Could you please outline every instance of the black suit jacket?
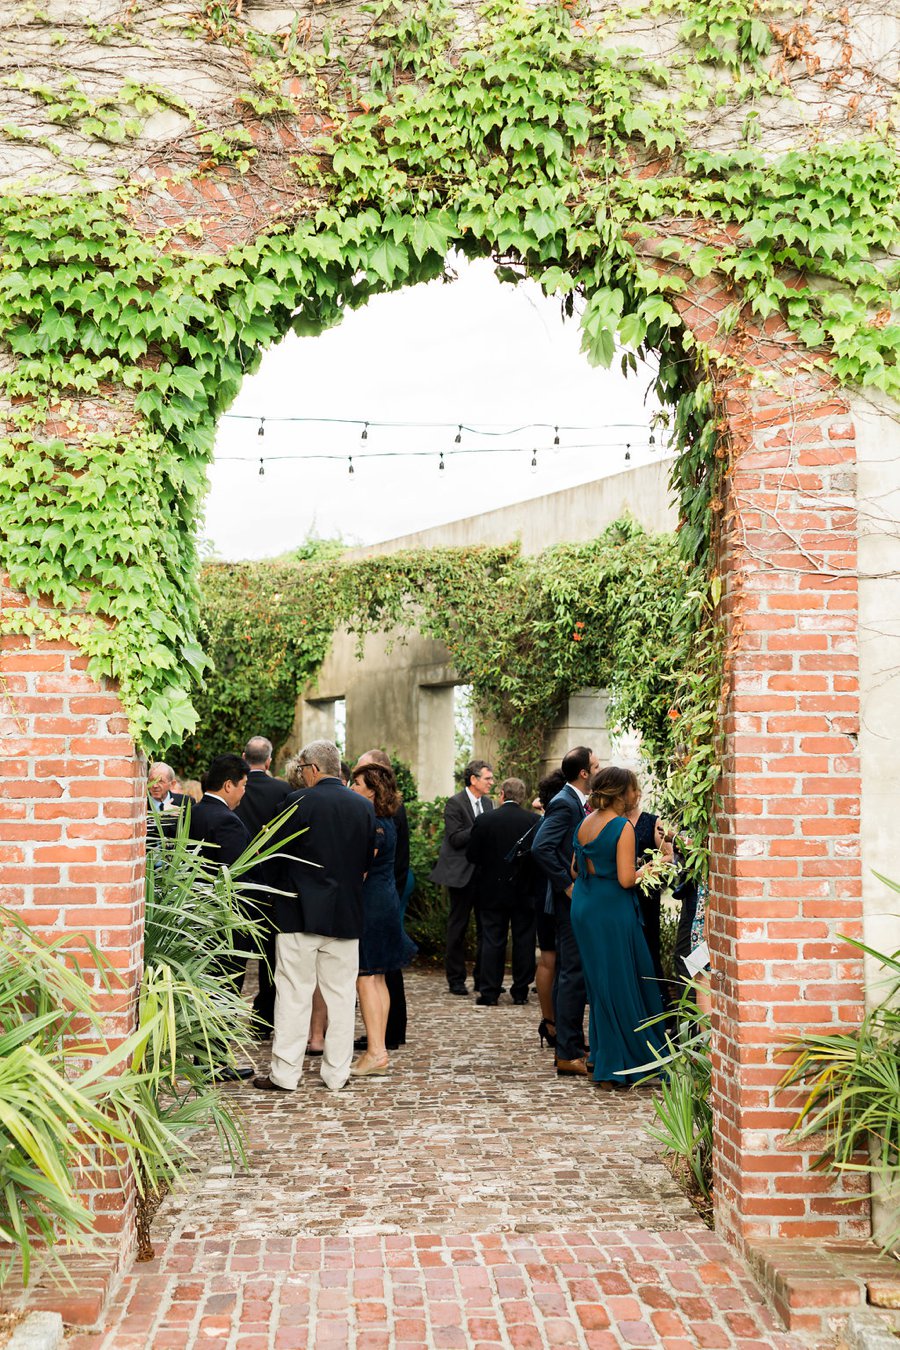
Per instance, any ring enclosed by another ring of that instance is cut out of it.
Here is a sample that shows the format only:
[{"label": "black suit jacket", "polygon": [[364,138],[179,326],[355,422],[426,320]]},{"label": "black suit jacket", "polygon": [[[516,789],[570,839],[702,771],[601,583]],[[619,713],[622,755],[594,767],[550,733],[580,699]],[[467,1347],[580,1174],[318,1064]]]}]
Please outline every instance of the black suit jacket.
[{"label": "black suit jacket", "polygon": [[284,808],[287,798],[293,790],[286,781],[271,776],[263,770],[252,770],[248,776],[243,798],[234,812],[244,823],[252,839]]},{"label": "black suit jacket", "polygon": [[201,842],[201,852],[206,859],[215,864],[227,866],[235,862],[251,842],[250,835],[242,820],[219,798],[206,793],[199,803],[192,803],[190,807],[188,833],[190,838]]},{"label": "black suit jacket", "polygon": [[565,891],[572,885],[571,864],[574,850],[573,841],[576,830],[585,817],[585,811],[574,789],[567,783],[547,806],[544,818],[536,833],[532,848],[532,854],[540,869],[548,879],[555,896]]},{"label": "black suit jacket", "polygon": [[[444,810],[444,822],[445,828],[438,859],[430,877],[433,882],[455,888],[465,887],[474,874],[474,865],[466,858],[466,851],[476,818],[467,791],[464,789],[447,800]],[[481,798],[482,815],[492,810],[493,804],[487,796]]]},{"label": "black suit jacket", "polygon": [[[256,838],[260,831],[285,808],[287,801],[293,790],[284,780],[269,776],[264,770],[251,770],[247,780],[244,795],[234,812],[246,827],[251,840]],[[274,859],[269,858],[255,865],[252,877],[257,884],[269,887],[277,885]],[[270,891],[253,893],[256,904],[273,906],[275,897]]]},{"label": "black suit jacket", "polygon": [[290,794],[285,803],[295,808],[273,837],[282,840],[302,829],[300,836],[283,845],[274,861],[274,884],[290,894],[273,897],[276,926],[284,933],[303,932],[343,939],[359,938],[363,927],[363,880],[375,856],[375,816],[371,801],[344,787],[338,778],[323,778],[313,787]]},{"label": "black suit jacket", "polygon": [[521,869],[507,860],[507,856],[516,844],[538,820],[537,816],[514,803],[508,802],[500,805],[498,809],[484,814],[475,820],[466,852],[468,860],[475,865],[475,873],[480,905],[484,908],[514,907],[520,905],[532,909],[534,902],[533,879],[521,876]]}]

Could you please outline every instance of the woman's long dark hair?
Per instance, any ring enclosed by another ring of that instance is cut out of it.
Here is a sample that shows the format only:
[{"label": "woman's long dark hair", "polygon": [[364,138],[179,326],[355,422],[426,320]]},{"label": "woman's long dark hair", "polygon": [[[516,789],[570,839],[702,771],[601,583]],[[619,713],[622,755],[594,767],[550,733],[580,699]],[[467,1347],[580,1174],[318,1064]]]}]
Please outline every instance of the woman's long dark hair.
[{"label": "woman's long dark hair", "polygon": [[355,769],[352,776],[354,782],[361,779],[374,794],[373,807],[378,818],[394,817],[402,803],[393,769],[374,762],[370,762]]}]

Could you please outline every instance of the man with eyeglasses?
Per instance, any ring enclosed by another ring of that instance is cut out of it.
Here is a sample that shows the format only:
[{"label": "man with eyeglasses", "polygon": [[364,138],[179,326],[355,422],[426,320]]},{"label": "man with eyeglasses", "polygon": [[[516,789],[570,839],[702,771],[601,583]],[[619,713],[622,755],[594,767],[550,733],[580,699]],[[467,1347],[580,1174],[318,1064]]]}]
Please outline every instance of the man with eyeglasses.
[{"label": "man with eyeglasses", "polygon": [[317,983],[327,1007],[328,1018],[320,1076],[328,1088],[336,1092],[347,1083],[353,1052],[356,988],[363,917],[363,882],[375,855],[375,815],[370,801],[342,786],[340,753],[332,741],[316,741],[302,749],[298,766],[304,786],[286,798],[284,807],[294,807],[272,838],[283,843],[275,859],[274,896],[276,947],[274,1031],[270,1075],[254,1079],[255,1088],[271,1092],[294,1092],[301,1078],[314,991]]},{"label": "man with eyeglasses", "polygon": [[448,887],[450,900],[446,944],[445,968],[450,994],[462,996],[468,995],[465,941],[470,915],[475,910],[477,940],[476,957],[473,974],[475,990],[479,989],[481,935],[474,877],[475,865],[467,860],[466,852],[476,819],[493,808],[490,796],[494,781],[493,767],[484,760],[473,760],[464,768],[464,789],[448,799],[444,811],[444,834],[437,863],[431,874],[431,881]]}]

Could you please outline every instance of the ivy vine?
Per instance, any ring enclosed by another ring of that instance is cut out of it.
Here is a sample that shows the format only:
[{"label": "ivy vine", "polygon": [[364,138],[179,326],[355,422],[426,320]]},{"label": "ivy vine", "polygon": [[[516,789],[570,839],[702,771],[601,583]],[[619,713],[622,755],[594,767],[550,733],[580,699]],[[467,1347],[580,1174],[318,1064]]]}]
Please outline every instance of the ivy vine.
[{"label": "ivy vine", "polygon": [[[290,330],[317,334],[374,294],[442,275],[450,251],[497,258],[504,279],[533,276],[581,322],[587,358],[609,364],[616,352],[657,354],[659,396],[673,408],[684,571],[681,641],[694,645],[679,698],[688,766],[707,756],[702,782],[715,774],[710,734],[722,671],[712,620],[717,596],[710,561],[726,458],[716,429],[718,374],[738,359],[730,336],[774,315],[838,381],[900,392],[897,262],[889,256],[900,225],[900,163],[890,121],[891,95],[846,97],[847,117],[862,116],[858,135],[798,135],[790,148],[762,153],[759,143],[773,104],[795,98],[798,79],[819,79],[827,91],[858,70],[852,51],[842,72],[823,71],[814,38],[789,7],[764,0],[697,0],[687,15],[673,0],[610,6],[597,21],[568,3],[527,7],[490,1],[465,28],[441,0],[375,0],[363,44],[319,26],[317,43],[306,45],[299,15],[284,35],[261,35],[232,4],[205,3],[197,16],[158,17],[130,5],[112,25],[83,32],[123,65],[136,44],[203,44],[236,83],[229,104],[211,112],[134,77],[96,93],[64,61],[72,31],[59,26],[23,63],[12,37],[4,96],[20,100],[0,136],[66,167],[68,179],[40,177],[3,191],[0,314],[6,358],[0,371],[7,434],[0,445],[0,562],[30,603],[3,618],[3,631],[67,636],[87,653],[92,674],[116,679],[136,737],[148,750],[182,740],[194,724],[193,695],[206,658],[199,644],[195,534],[217,421],[266,347]],[[284,204],[251,239],[223,248],[196,207],[173,208],[184,185],[266,181],[277,168]],[[703,343],[679,319],[680,299],[712,273],[728,294],[716,337]],[[182,119],[163,186],[140,158],[149,120],[163,110]],[[330,128],[327,141],[288,152],[277,134],[302,115]],[[120,187],[94,190],[112,150],[121,157]],[[672,38],[668,49],[633,37],[645,23]]]},{"label": "ivy vine", "polygon": [[617,729],[640,729],[645,758],[665,782],[675,737],[673,701],[688,652],[683,610],[694,602],[684,589],[685,565],[672,535],[648,535],[632,521],[622,519],[589,544],[553,547],[536,556],[521,557],[516,546],[417,550],[351,562],[209,564],[201,572],[203,643],[217,670],[199,697],[200,725],[182,749],[178,767],[195,774],[213,754],[240,745],[255,728],[281,744],[292,729],[296,700],[316,676],[337,626],[344,625],[361,640],[372,632],[414,629],[446,644],[461,682],[472,686],[477,712],[505,729],[504,767],[534,781],[546,732],[572,692],[601,680],[610,693],[610,720]]}]

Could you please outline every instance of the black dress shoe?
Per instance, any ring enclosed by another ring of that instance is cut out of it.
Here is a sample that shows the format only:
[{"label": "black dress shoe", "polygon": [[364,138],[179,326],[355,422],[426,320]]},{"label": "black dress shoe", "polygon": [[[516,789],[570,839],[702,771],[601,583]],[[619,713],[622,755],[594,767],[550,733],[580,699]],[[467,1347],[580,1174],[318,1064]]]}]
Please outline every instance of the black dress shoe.
[{"label": "black dress shoe", "polygon": [[253,1077],[255,1071],[253,1067],[249,1066],[234,1067],[230,1066],[223,1066],[216,1069],[212,1075],[212,1081],[218,1083],[242,1081]]},{"label": "black dress shoe", "polygon": [[449,993],[453,995],[462,996],[467,996],[469,992],[465,984],[460,985],[453,985],[449,986]]},{"label": "black dress shoe", "polygon": [[273,1082],[269,1076],[257,1077],[253,1079],[253,1084],[254,1088],[264,1091],[284,1093],[289,1093],[294,1090],[285,1088]]},{"label": "black dress shoe", "polygon": [[493,1007],[498,1006],[498,1000],[484,997],[483,995],[479,995],[475,1001],[475,1006],[488,1007]]},{"label": "black dress shoe", "polygon": [[513,1004],[517,1006],[523,1006],[527,1005],[528,999],[527,995],[524,997],[513,997],[512,1000]]}]

